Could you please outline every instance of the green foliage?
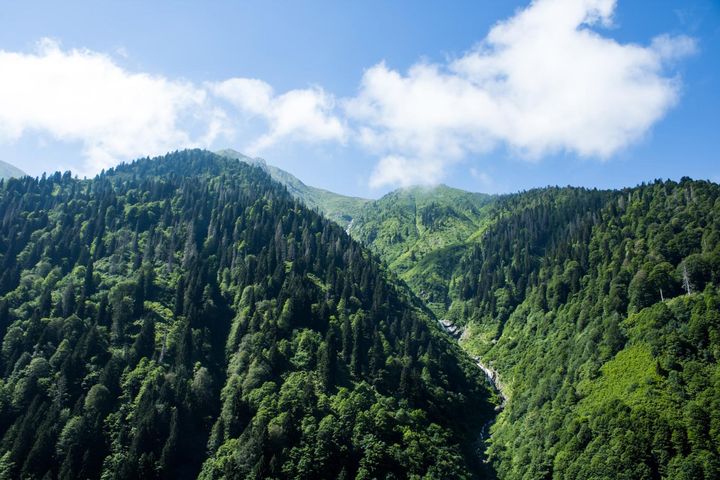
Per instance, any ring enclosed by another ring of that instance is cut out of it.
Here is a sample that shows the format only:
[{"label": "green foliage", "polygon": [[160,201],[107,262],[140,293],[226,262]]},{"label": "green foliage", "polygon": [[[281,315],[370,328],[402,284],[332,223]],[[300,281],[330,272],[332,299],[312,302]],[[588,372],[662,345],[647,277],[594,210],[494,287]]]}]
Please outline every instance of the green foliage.
[{"label": "green foliage", "polygon": [[488,392],[470,359],[434,325],[432,318],[399,281],[338,226],[305,207],[259,168],[201,151],[185,151],[117,167],[90,180],[77,180],[66,174],[0,181],[0,341],[0,478],[378,478],[471,478],[481,470],[471,445],[481,425],[492,415]]},{"label": "green foliage", "polygon": [[[549,188],[486,199],[473,221],[458,225],[456,212],[443,210],[432,225],[446,225],[446,230],[418,229],[425,216],[417,213],[414,190],[395,192],[367,206],[355,220],[350,233],[369,244],[438,315],[467,326],[462,346],[498,370],[510,399],[491,431],[489,455],[500,479],[558,478],[571,479],[642,478],[718,478],[720,465],[719,369],[720,349],[720,186],[684,179],[679,183],[666,181],[619,191],[601,191],[573,188]],[[438,201],[430,189],[423,201],[427,205]],[[417,245],[425,245],[422,255],[413,255]]]},{"label": "green foliage", "polygon": [[[548,477],[573,479],[638,478],[716,478],[720,473],[719,361],[720,357],[720,268],[720,186],[684,179],[680,182],[658,182],[618,192],[599,192],[568,189],[548,189],[521,194],[498,204],[505,212],[484,234],[474,251],[463,258],[454,281],[455,307],[471,322],[464,346],[496,367],[513,395],[493,428],[489,456],[501,479]],[[682,286],[685,271],[693,293],[688,296]]]},{"label": "green foliage", "polygon": [[443,314],[450,304],[448,286],[460,255],[486,225],[493,198],[486,195],[470,193],[441,185],[437,187],[416,187],[398,190],[365,205],[353,218],[353,222],[348,231],[355,238],[366,244],[388,264],[436,314]]},{"label": "green foliage", "polygon": [[368,200],[361,198],[342,195],[319,188],[307,185],[291,174],[277,167],[268,164],[260,158],[251,158],[231,149],[225,149],[215,152],[219,155],[228,158],[240,160],[249,164],[258,166],[266,171],[275,180],[284,185],[292,196],[300,200],[309,208],[318,210],[327,217],[347,229],[350,223],[359,213]]},{"label": "green foliage", "polygon": [[[705,181],[658,182],[616,192],[554,187],[492,198],[447,188],[400,190],[371,203],[309,188],[288,174],[232,152],[223,159],[207,152],[189,151],[119,167],[90,180],[73,180],[69,174],[0,181],[0,478],[470,478],[483,472],[473,450],[480,428],[491,416],[489,394],[472,362],[433,324],[435,312],[467,327],[461,345],[500,373],[508,401],[490,431],[488,458],[499,478],[626,479],[715,479],[720,471],[720,186]],[[324,212],[369,246],[383,263],[308,206]]]}]

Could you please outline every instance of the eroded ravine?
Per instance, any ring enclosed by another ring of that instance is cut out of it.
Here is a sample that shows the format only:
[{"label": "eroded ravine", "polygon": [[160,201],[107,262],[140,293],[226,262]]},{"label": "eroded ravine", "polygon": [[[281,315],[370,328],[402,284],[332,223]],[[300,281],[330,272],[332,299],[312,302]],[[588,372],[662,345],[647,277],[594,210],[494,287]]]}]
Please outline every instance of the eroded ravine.
[{"label": "eroded ravine", "polygon": [[[477,438],[477,450],[478,454],[486,464],[488,460],[485,456],[485,451],[490,435],[490,429],[506,405],[508,400],[508,395],[507,390],[501,380],[498,372],[490,364],[484,363],[482,359],[478,356],[472,356],[473,360],[501,401],[495,408],[496,414],[486,421],[481,428]],[[442,329],[459,343],[462,338],[464,329],[445,319],[438,320],[438,322]]]}]

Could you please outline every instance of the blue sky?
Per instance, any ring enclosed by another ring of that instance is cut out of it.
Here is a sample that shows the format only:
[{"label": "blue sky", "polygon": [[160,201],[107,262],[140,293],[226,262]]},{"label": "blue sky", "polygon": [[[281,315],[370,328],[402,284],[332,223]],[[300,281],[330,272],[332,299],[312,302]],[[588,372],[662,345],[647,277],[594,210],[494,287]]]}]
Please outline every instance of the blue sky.
[{"label": "blue sky", "polygon": [[404,184],[440,182],[474,191],[507,192],[551,184],[620,187],[660,178],[696,177],[720,181],[720,135],[716,134],[720,97],[720,3],[714,0],[539,0],[534,3],[510,1],[434,2],[72,2],[15,2],[0,9],[0,91],[0,158],[36,175],[46,170],[69,169],[86,175],[123,160],[186,146],[230,147],[260,156],[311,184],[347,194],[375,197]]}]

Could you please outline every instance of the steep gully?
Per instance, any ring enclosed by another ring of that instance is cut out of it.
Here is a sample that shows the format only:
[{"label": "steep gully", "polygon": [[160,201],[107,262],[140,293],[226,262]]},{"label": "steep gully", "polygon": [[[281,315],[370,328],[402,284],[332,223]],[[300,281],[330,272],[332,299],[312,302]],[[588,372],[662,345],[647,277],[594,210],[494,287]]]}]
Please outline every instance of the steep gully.
[{"label": "steep gully", "polygon": [[[508,399],[506,391],[500,379],[498,372],[491,366],[484,363],[479,356],[472,356],[473,359],[478,367],[484,374],[488,382],[499,397],[501,401],[495,408],[497,414],[483,425],[478,436],[478,449],[482,450],[485,442],[489,437],[489,432],[490,428],[496,419],[498,414],[504,409]],[[462,328],[455,325],[447,319],[442,319],[438,321],[443,330],[458,341],[460,341],[463,332]]]}]

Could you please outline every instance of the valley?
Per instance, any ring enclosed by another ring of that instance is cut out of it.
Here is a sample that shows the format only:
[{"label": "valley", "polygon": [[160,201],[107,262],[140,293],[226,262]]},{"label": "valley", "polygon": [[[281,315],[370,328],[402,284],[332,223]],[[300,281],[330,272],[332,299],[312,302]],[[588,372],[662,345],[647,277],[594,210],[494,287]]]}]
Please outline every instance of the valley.
[{"label": "valley", "polygon": [[443,187],[402,189],[366,204],[353,216],[349,233],[376,253],[437,317],[451,336],[462,327],[461,346],[474,358],[493,385],[499,376],[503,382],[496,403],[505,406],[490,430],[488,459],[502,479],[541,478],[714,478],[720,474],[717,449],[720,391],[718,360],[720,356],[720,188],[717,184],[683,178],[680,182],[660,181],[619,190],[548,187],[510,195],[484,196]]},{"label": "valley", "polygon": [[501,196],[474,194],[444,186],[401,189],[374,201],[347,197],[307,186],[284,171],[236,153],[189,150],[119,166],[89,181],[62,175],[1,180],[0,199],[3,274],[0,278],[0,332],[2,339],[0,395],[0,478],[78,477],[117,478],[546,478],[717,478],[720,431],[720,186],[703,180],[659,181],[619,190],[550,187]]},{"label": "valley", "polygon": [[716,114],[720,109],[720,0],[300,1],[33,1],[3,3],[0,34],[0,480],[720,480],[720,164]]}]

